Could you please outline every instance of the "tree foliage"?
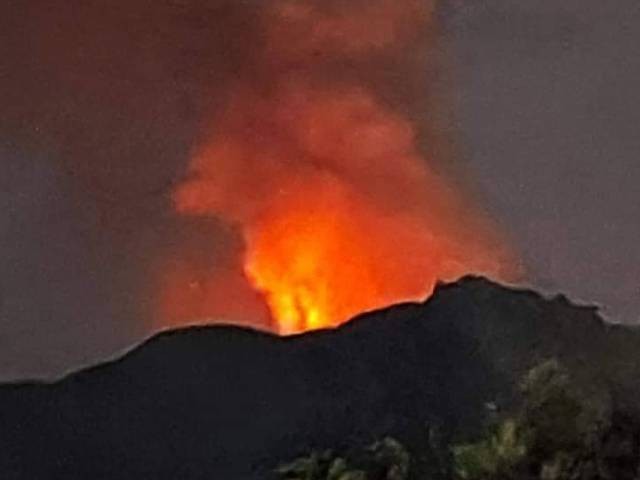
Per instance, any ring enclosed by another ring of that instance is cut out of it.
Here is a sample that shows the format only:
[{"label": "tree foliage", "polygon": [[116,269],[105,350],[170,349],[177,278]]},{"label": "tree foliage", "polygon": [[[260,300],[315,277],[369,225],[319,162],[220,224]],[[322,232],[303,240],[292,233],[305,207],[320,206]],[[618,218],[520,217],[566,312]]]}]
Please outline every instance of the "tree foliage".
[{"label": "tree foliage", "polygon": [[529,371],[522,380],[521,385],[524,400],[519,409],[488,432],[485,437],[471,444],[454,447],[454,470],[456,477],[462,480],[598,480],[635,480],[639,479],[640,447],[638,434],[640,430],[625,416],[613,411],[607,392],[575,381],[566,369],[554,360],[550,360]]},{"label": "tree foliage", "polygon": [[282,479],[291,480],[406,480],[408,475],[410,462],[410,455],[403,445],[393,438],[387,437],[365,448],[343,456],[338,455],[331,450],[326,450],[321,452],[315,451],[310,454],[278,467],[276,472]]},{"label": "tree foliage", "polygon": [[457,477],[464,480],[471,479],[479,479],[507,473],[524,458],[527,451],[526,442],[516,422],[510,419],[497,426],[491,434],[476,443],[452,447],[455,467],[454,471]]},{"label": "tree foliage", "polygon": [[616,410],[607,390],[575,380],[567,369],[554,360],[549,360],[528,371],[519,384],[523,400],[512,411],[497,417],[480,437],[469,443],[449,445],[434,441],[434,431],[427,432],[428,442],[407,446],[389,437],[366,447],[341,456],[331,451],[314,452],[277,468],[279,478],[289,480],[438,480],[443,479],[466,480],[640,480],[640,421],[632,416]]}]

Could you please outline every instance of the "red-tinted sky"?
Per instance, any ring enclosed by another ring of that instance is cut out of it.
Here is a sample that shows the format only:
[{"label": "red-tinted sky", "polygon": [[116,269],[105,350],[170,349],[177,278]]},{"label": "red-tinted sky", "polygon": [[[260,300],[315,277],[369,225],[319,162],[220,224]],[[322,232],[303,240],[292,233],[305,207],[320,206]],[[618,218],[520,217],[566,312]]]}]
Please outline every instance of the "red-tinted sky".
[{"label": "red-tinted sky", "polygon": [[[188,245],[194,262],[236,272],[241,257],[238,232],[218,222],[181,218],[171,212],[169,193],[186,168],[203,119],[216,112],[239,77],[250,83],[256,50],[263,38],[258,21],[267,1],[137,0],[107,7],[103,2],[74,0],[57,4],[36,0],[2,2],[0,16],[0,378],[51,375],[106,357],[151,333],[153,326],[153,279],[163,267],[154,261]],[[535,286],[604,305],[611,318],[634,322],[640,314],[640,138],[638,134],[640,67],[636,51],[640,38],[640,11],[636,1],[603,2],[584,0],[526,2],[453,0],[443,3],[440,28],[450,69],[447,78],[453,111],[447,134],[456,137],[459,152],[454,166],[445,146],[439,145],[442,170],[459,172],[504,228],[523,257]],[[412,100],[429,96],[436,83],[427,58],[420,73],[409,51],[390,62],[335,66],[324,74],[358,77],[369,84],[387,101],[419,121],[430,105]],[[232,301],[241,320],[248,321],[244,305],[261,303],[247,286],[235,278]],[[433,134],[426,126],[420,137],[426,140]]]}]

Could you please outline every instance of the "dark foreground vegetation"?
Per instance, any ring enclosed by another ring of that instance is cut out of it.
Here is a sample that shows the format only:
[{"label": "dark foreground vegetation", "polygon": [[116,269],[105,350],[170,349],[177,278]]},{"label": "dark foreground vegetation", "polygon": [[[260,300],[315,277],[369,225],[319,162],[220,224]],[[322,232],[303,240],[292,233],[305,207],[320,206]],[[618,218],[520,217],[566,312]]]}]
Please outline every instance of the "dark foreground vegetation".
[{"label": "dark foreground vegetation", "polygon": [[492,414],[483,432],[470,443],[458,444],[447,442],[439,433],[437,425],[425,425],[423,437],[406,444],[388,436],[365,447],[356,447],[337,452],[331,450],[317,451],[278,466],[275,471],[278,477],[287,480],[496,480],[592,480],[596,479],[619,480],[640,479],[640,424],[637,419],[616,410],[606,390],[578,384],[556,360],[549,360],[530,370],[520,383],[522,402],[507,412],[497,412],[495,403],[485,405]]}]

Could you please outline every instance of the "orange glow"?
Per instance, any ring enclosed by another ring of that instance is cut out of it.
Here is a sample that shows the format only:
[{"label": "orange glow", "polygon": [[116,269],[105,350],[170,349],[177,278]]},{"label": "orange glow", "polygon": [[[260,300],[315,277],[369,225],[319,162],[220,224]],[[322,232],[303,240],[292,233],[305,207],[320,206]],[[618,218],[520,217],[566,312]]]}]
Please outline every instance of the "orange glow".
[{"label": "orange glow", "polygon": [[[473,271],[504,280],[505,253],[489,227],[445,180],[429,170],[426,161],[417,154],[411,124],[378,105],[372,97],[362,90],[327,92],[291,87],[272,99],[258,100],[245,93],[234,98],[227,121],[229,130],[205,145],[193,159],[191,175],[176,191],[174,198],[178,211],[186,214],[219,216],[241,227],[245,242],[244,273],[255,289],[264,295],[274,321],[273,329],[284,335],[338,325],[359,313],[403,301],[424,299],[430,294],[437,280],[451,280]],[[192,310],[203,317],[201,306]]]},{"label": "orange glow", "polygon": [[[379,58],[383,54],[392,54],[419,40],[419,29],[428,29],[434,3],[420,0],[369,0],[364,10],[340,3],[326,9],[322,3],[306,0],[282,0],[267,16],[263,72],[269,77],[266,85],[247,83],[234,85],[225,108],[220,110],[191,159],[189,170],[174,192],[173,201],[178,214],[216,218],[240,232],[244,249],[234,283],[225,282],[221,267],[193,266],[183,272],[168,272],[163,315],[170,325],[214,317],[236,298],[234,310],[249,319],[251,313],[244,309],[247,285],[263,297],[270,310],[271,329],[283,335],[336,326],[359,313],[404,301],[422,300],[429,296],[438,280],[450,281],[471,272],[502,280],[513,278],[517,267],[496,228],[451,179],[434,170],[426,138],[419,138],[414,122],[402,110],[397,111],[376,95],[375,89],[355,77],[348,82],[327,78],[320,67],[317,80],[313,73],[313,58],[332,66],[332,59],[341,61]],[[231,295],[245,289],[244,296]]]},{"label": "orange glow", "polygon": [[500,275],[497,261],[487,252],[480,253],[471,246],[472,257],[446,235],[434,236],[422,219],[402,216],[387,216],[366,200],[333,181],[313,179],[303,187],[288,189],[260,220],[247,229],[245,271],[254,286],[264,294],[275,321],[275,329],[283,335],[337,326],[358,314],[399,302],[425,299],[432,291],[437,280],[452,280],[470,271],[483,271],[495,277]]},{"label": "orange glow", "polygon": [[379,284],[383,262],[377,259],[376,249],[372,249],[366,233],[347,205],[340,205],[326,199],[318,199],[321,205],[298,205],[294,204],[262,222],[248,234],[248,251],[245,268],[248,276],[259,290],[264,292],[280,333],[287,334],[337,325],[357,313],[380,306],[382,291]]}]

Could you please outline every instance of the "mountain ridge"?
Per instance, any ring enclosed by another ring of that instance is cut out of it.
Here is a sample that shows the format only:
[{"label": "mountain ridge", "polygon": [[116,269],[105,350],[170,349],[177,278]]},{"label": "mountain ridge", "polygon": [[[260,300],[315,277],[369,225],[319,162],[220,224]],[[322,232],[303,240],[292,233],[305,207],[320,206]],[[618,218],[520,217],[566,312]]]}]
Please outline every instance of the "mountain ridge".
[{"label": "mountain ridge", "polygon": [[559,358],[586,384],[609,389],[620,408],[637,411],[639,360],[633,353],[640,345],[638,329],[605,323],[595,307],[574,305],[562,296],[547,299],[530,290],[504,287],[481,277],[465,277],[457,282],[438,285],[433,295],[423,303],[407,303],[360,315],[342,327],[288,337],[232,326],[193,327],[156,334],[119,358],[71,374],[55,382],[0,385],[0,471],[7,472],[7,478],[186,478],[265,479],[277,459],[288,458],[309,448],[362,442],[385,435],[410,436],[427,424],[437,423],[452,437],[466,438],[483,426],[488,401],[506,409],[518,402],[517,383],[523,372],[547,358]]}]

